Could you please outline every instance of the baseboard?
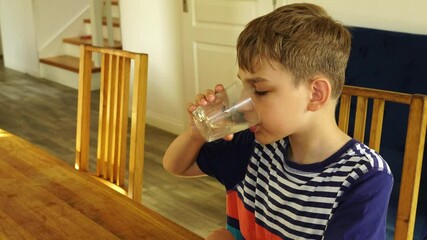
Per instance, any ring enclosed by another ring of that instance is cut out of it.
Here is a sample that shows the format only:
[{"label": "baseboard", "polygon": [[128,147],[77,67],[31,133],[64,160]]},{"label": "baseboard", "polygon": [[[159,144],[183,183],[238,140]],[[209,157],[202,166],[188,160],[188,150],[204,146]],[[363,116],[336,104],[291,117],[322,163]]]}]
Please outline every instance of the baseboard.
[{"label": "baseboard", "polygon": [[36,69],[30,69],[27,71],[27,75],[28,73],[29,75],[34,77],[39,78],[41,77],[41,73],[39,68],[34,68]]},{"label": "baseboard", "polygon": [[178,122],[177,119],[171,119],[169,118],[153,112],[147,111],[147,124],[151,125],[158,128],[177,135],[183,132],[185,128],[185,127],[183,122]]}]

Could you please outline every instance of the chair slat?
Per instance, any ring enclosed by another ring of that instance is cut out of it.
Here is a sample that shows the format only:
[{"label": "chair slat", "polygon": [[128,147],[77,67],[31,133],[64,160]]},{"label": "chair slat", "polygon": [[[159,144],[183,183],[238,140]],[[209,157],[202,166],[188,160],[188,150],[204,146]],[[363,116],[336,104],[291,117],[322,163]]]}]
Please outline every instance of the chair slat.
[{"label": "chair slat", "polygon": [[[129,173],[129,195],[135,199],[140,199],[142,194],[142,186],[144,157],[144,145],[142,144],[145,140],[145,122],[146,116],[144,112],[138,110],[140,107],[144,109],[146,108],[147,81],[134,81],[132,112],[132,125],[130,147],[130,160],[129,162],[130,168],[134,169],[134,173]],[[139,66],[139,68],[135,68],[134,79],[140,79],[140,76],[144,76],[147,75],[148,67],[148,57],[145,55],[141,55],[134,58],[135,66]]]},{"label": "chair slat", "polygon": [[346,133],[348,133],[349,124],[350,112],[351,97],[350,95],[342,94],[340,100],[340,105],[339,116],[338,125],[341,130]]},{"label": "chair slat", "polygon": [[106,144],[105,149],[107,153],[107,169],[105,179],[112,180],[112,171],[114,160],[113,161],[114,141],[114,137],[115,133],[114,126],[114,96],[115,88],[114,77],[116,73],[116,66],[117,56],[111,56],[110,67],[108,75],[108,84],[109,88],[107,94],[107,131]]},{"label": "chair slat", "polygon": [[364,138],[366,125],[366,120],[368,104],[368,98],[358,96],[357,99],[356,114],[355,118],[354,133],[354,138],[360,142],[364,142]]},{"label": "chair slat", "polygon": [[90,120],[90,105],[84,104],[91,101],[91,86],[92,52],[87,52],[83,46],[80,49],[81,60],[79,64],[79,89],[82,89],[78,93],[78,99],[76,137],[76,160],[75,167],[79,169],[84,171],[88,171],[89,167],[89,150],[90,146],[89,142]]},{"label": "chair slat", "polygon": [[119,91],[119,84],[120,64],[120,60],[121,60],[119,56],[114,56],[115,60],[113,64],[114,71],[112,72],[111,79],[112,88],[111,91],[111,104],[110,102],[111,110],[110,114],[111,122],[111,144],[109,148],[110,154],[109,178],[110,182],[116,183],[117,171],[117,162],[118,140],[119,136],[118,127],[118,111],[119,105],[118,107],[119,95],[118,97]]},{"label": "chair slat", "polygon": [[113,122],[114,126],[113,127],[114,131],[112,147],[111,149],[112,153],[112,160],[111,177],[110,181],[117,184],[117,178],[118,164],[117,166],[118,158],[119,144],[120,134],[119,130],[120,120],[121,120],[119,115],[120,109],[121,96],[119,95],[120,89],[119,77],[121,73],[121,63],[122,59],[120,56],[116,56],[115,69],[116,69],[115,73],[113,77],[114,86],[113,101],[113,116],[114,120]]},{"label": "chair slat", "polygon": [[97,158],[97,171],[96,169],[97,176],[106,176],[106,157],[105,142],[107,138],[106,133],[107,128],[106,126],[107,122],[106,115],[107,100],[106,97],[108,90],[108,75],[110,64],[110,56],[103,54],[102,53],[101,60],[100,87],[99,115],[98,124],[98,135]]},{"label": "chair slat", "polygon": [[380,99],[374,99],[373,104],[372,112],[371,125],[369,137],[369,147],[370,147],[378,152],[380,151],[381,136],[382,132],[383,119],[384,113],[385,101]]},{"label": "chair slat", "polygon": [[101,143],[98,147],[101,152],[103,157],[101,159],[102,170],[101,175],[104,179],[108,179],[108,160],[109,156],[108,145],[110,137],[109,124],[110,119],[109,118],[109,111],[110,107],[109,94],[111,88],[110,81],[111,67],[113,59],[113,56],[105,55],[108,56],[108,61],[106,62],[107,66],[105,66],[104,79],[103,78],[104,85],[104,89],[100,92],[100,96],[103,101],[102,107],[103,109],[103,114],[99,116],[102,121],[103,126],[102,131],[102,136]]},{"label": "chair slat", "polygon": [[127,144],[128,119],[129,94],[130,76],[130,62],[131,62],[129,58],[124,58],[122,62],[120,78],[120,91],[121,101],[119,115],[120,122],[119,123],[119,128],[120,136],[118,141],[120,145],[119,150],[117,154],[117,163],[118,167],[117,178],[117,185],[124,186],[125,172],[125,164]]}]

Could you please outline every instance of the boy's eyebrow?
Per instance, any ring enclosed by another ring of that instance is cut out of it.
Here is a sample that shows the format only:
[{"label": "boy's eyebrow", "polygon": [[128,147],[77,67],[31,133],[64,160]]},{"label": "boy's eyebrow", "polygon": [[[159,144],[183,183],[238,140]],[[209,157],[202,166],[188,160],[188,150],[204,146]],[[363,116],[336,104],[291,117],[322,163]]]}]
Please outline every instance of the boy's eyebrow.
[{"label": "boy's eyebrow", "polygon": [[267,82],[268,80],[260,78],[251,78],[249,79],[244,79],[244,81],[250,84],[254,84],[259,83]]},{"label": "boy's eyebrow", "polygon": [[243,80],[250,83],[255,83],[268,81],[266,79],[260,78],[255,78],[245,79],[241,79],[240,75],[238,73],[237,76],[240,80]]}]

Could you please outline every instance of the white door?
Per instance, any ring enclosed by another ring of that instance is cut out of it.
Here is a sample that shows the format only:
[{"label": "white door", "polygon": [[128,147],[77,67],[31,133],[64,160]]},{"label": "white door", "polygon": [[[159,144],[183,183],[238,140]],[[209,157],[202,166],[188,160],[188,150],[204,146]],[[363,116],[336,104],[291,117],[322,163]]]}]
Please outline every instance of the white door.
[{"label": "white door", "polygon": [[274,0],[183,0],[183,43],[185,95],[185,101],[193,101],[195,94],[203,91],[208,88],[212,89],[217,83],[221,83],[225,85],[236,79],[237,70],[235,45],[239,34],[248,22],[258,16],[263,15],[273,10]]}]

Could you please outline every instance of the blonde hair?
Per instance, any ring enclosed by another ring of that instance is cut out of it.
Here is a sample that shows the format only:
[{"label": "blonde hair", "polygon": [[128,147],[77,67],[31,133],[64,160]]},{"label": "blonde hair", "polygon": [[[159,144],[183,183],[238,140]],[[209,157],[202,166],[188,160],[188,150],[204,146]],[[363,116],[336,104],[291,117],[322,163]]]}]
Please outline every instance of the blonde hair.
[{"label": "blonde hair", "polygon": [[304,81],[309,81],[321,73],[329,79],[332,89],[332,97],[338,98],[341,92],[345,78],[345,72],[351,47],[351,35],[346,27],[332,19],[322,7],[313,4],[301,3],[283,6],[266,15],[262,16],[251,21],[240,34],[237,43],[237,60],[240,69],[250,72],[255,72],[260,63],[264,61],[269,62],[278,62],[293,75],[295,84],[298,85]]}]

